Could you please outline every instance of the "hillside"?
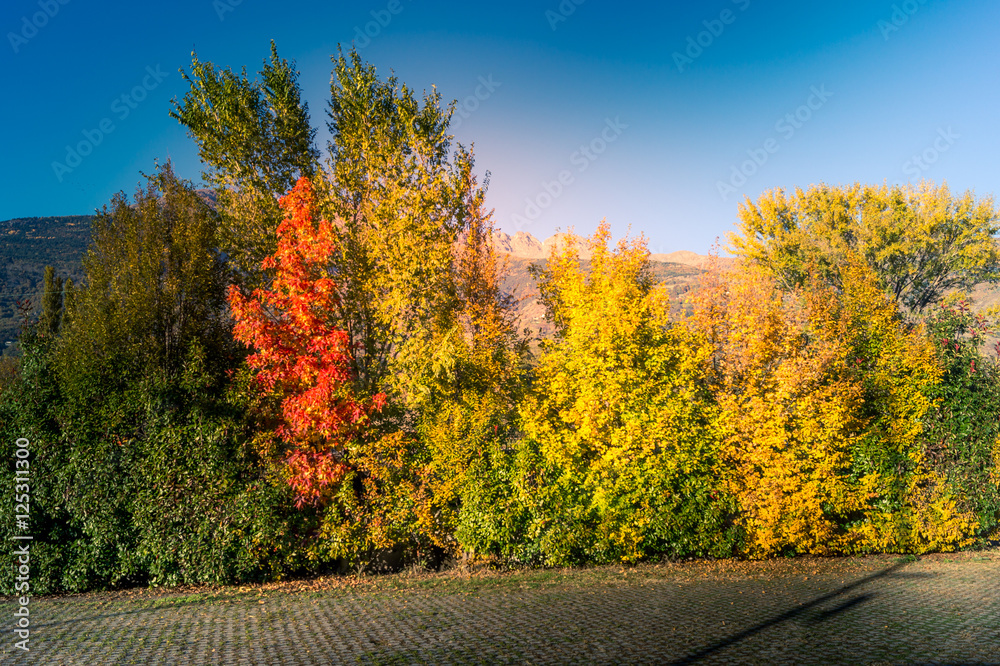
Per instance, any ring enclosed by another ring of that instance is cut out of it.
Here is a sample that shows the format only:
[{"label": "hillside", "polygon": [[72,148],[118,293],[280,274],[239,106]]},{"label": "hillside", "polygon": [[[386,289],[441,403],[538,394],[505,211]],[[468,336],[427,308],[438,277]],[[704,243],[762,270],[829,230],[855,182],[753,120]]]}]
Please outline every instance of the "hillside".
[{"label": "hillside", "polygon": [[[508,274],[505,284],[506,289],[519,299],[518,313],[521,328],[529,328],[536,335],[547,338],[552,332],[552,327],[545,319],[545,308],[538,299],[537,284],[528,271],[532,263],[544,266],[551,250],[559,245],[565,238],[565,234],[558,234],[541,241],[526,232],[518,232],[512,236],[499,231],[494,237],[495,247],[506,255],[508,260]],[[677,313],[682,305],[682,295],[690,289],[702,273],[709,257],[686,251],[665,255],[652,255],[651,269],[655,278],[666,285],[670,291],[672,306]],[[590,254],[586,248],[580,247],[581,266],[588,271]],[[722,259],[724,263],[731,260]]]},{"label": "hillside", "polygon": [[[81,259],[90,241],[90,226],[94,216],[75,216],[22,218],[0,222],[0,342],[13,343],[18,336],[19,324],[16,304],[18,300],[29,299],[36,310],[39,306],[45,265],[53,265],[59,276],[72,278],[78,285],[82,280]],[[564,237],[561,233],[541,241],[522,231],[512,236],[499,232],[496,237],[497,248],[509,256],[509,274],[504,286],[520,299],[519,312],[522,327],[528,327],[544,336],[552,332],[544,319],[544,307],[537,301],[537,288],[528,270],[532,263],[545,263],[545,259]],[[707,257],[690,252],[678,252],[670,255],[652,255],[654,275],[670,287],[674,296],[686,291],[700,273]],[[586,248],[580,248],[585,268],[590,255]],[[4,351],[9,351],[10,344],[4,344]]]},{"label": "hillside", "polygon": [[76,216],[21,218],[0,222],[0,314],[0,342],[4,343],[4,351],[16,340],[19,328],[17,301],[28,299],[37,310],[39,305],[45,266],[52,265],[59,276],[72,278],[78,284],[82,279],[81,258],[90,241],[90,229],[93,216]]},{"label": "hillside", "polygon": [[[90,226],[94,216],[75,216],[22,218],[0,222],[0,342],[11,343],[16,340],[19,327],[16,304],[19,299],[29,299],[36,309],[39,304],[45,265],[54,265],[59,276],[70,277],[79,284],[82,280],[81,258],[90,241]],[[497,247],[508,259],[508,275],[504,286],[519,299],[518,313],[521,327],[528,327],[537,335],[545,337],[551,334],[551,326],[544,320],[544,307],[537,299],[537,286],[528,269],[533,263],[544,265],[546,256],[566,237],[560,233],[541,241],[525,231],[510,235],[498,231],[494,241]],[[693,286],[706,267],[709,257],[688,251],[651,255],[654,276],[669,287],[675,312],[681,305],[681,296]],[[980,310],[1000,302],[1000,289],[995,285],[980,285],[973,293],[974,309]],[[589,251],[580,247],[583,267],[589,268]],[[731,264],[733,259],[721,258],[720,263],[724,266]]]}]

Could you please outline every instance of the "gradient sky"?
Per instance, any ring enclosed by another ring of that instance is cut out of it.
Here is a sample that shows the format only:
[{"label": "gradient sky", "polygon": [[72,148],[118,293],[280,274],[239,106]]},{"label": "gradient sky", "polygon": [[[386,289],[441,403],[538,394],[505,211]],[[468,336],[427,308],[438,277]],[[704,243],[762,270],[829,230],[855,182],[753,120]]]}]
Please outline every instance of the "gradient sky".
[{"label": "gradient sky", "polygon": [[[179,174],[197,182],[201,171],[194,144],[168,114],[171,99],[186,91],[178,69],[190,67],[192,49],[204,60],[257,72],[273,38],[282,57],[295,59],[321,147],[325,152],[331,53],[367,28],[378,35],[358,41],[363,58],[419,90],[436,86],[446,99],[459,99],[464,117],[454,131],[458,141],[475,144],[478,172],[492,172],[488,199],[500,228],[511,233],[521,228],[540,238],[570,227],[589,234],[605,216],[617,235],[644,232],[654,253],[686,249],[702,252],[734,226],[739,202],[767,190],[821,183],[946,181],[953,189],[993,195],[1000,175],[998,4],[995,0],[842,0],[838,2],[788,2],[757,0],[646,3],[593,0],[487,3],[381,0],[354,2],[264,2],[260,0],[186,0],[170,3],[4,0],[0,14],[3,103],[0,218],[92,213],[121,189],[130,194],[156,159],[172,158]],[[98,138],[99,142],[67,172],[67,147]]]}]

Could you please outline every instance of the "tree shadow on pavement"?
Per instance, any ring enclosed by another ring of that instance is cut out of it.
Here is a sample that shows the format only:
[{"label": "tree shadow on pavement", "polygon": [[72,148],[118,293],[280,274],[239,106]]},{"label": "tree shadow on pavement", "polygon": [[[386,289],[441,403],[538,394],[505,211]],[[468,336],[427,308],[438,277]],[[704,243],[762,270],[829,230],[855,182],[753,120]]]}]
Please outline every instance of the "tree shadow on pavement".
[{"label": "tree shadow on pavement", "polygon": [[[669,663],[678,665],[695,663],[711,655],[772,627],[801,617],[820,605],[844,595],[851,591],[875,580],[883,578],[917,578],[934,577],[936,574],[924,573],[901,573],[900,570],[910,562],[902,561],[880,571],[851,583],[802,605],[773,617],[745,630],[707,646],[694,653]],[[834,608],[823,611],[807,621],[811,624],[818,624],[865,602],[872,598],[873,594],[864,594],[847,600]]]}]

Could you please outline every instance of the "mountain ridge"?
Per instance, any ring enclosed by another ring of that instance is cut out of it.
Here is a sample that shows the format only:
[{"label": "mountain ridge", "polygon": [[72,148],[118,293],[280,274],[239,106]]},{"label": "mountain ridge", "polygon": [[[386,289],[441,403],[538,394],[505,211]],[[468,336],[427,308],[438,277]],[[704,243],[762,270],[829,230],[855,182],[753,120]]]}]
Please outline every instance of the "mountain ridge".
[{"label": "mountain ridge", "polygon": [[[520,230],[513,235],[498,230],[493,233],[494,247],[501,252],[517,259],[547,259],[552,251],[564,245],[569,235],[564,233],[557,233],[541,241],[529,233]],[[703,255],[687,250],[681,250],[670,253],[650,254],[650,259],[657,262],[679,264],[705,270],[713,258],[709,255]],[[580,259],[589,259],[593,256],[586,244],[586,239],[578,237],[576,242]],[[732,258],[718,257],[721,264],[726,265],[731,262]]]},{"label": "mountain ridge", "polygon": [[[53,265],[60,277],[71,277],[78,285],[83,281],[82,258],[90,241],[90,228],[95,215],[26,217],[0,221],[0,354],[16,340],[19,324],[17,301],[31,301],[37,311],[45,265]],[[566,243],[569,234],[555,234],[541,241],[523,230],[511,235],[498,230],[493,235],[494,246],[509,257],[506,288],[519,297],[518,312],[523,321],[544,336],[552,331],[544,319],[544,307],[538,300],[537,285],[529,270],[532,264],[545,262],[553,251]],[[709,257],[688,251],[649,255],[656,280],[665,283],[675,292],[686,290],[702,272]],[[577,239],[581,261],[587,269],[592,255],[583,239]],[[213,208],[216,204],[211,192],[199,189],[198,194]]]}]

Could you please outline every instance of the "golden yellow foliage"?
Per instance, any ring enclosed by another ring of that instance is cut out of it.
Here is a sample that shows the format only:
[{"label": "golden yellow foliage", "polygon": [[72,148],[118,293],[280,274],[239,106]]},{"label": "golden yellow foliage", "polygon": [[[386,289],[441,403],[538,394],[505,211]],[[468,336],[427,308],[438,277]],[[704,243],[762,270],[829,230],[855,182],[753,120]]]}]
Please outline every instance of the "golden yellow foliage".
[{"label": "golden yellow foliage", "polygon": [[748,199],[740,206],[738,231],[729,237],[736,255],[768,268],[784,287],[803,286],[810,271],[839,288],[838,270],[851,257],[858,258],[870,268],[895,301],[908,310],[919,311],[940,300],[950,290],[972,288],[976,283],[996,277],[1000,251],[993,238],[1000,230],[992,197],[976,200],[971,192],[953,196],[946,185],[938,186],[926,182],[916,186],[875,186],[856,184],[843,187],[820,185],[788,194],[779,189],[764,194],[755,203]]},{"label": "golden yellow foliage", "polygon": [[737,497],[740,507],[739,522],[746,531],[746,555],[765,558],[788,549],[816,554],[843,552],[944,550],[968,544],[977,524],[972,514],[960,510],[941,478],[928,470],[923,457],[922,420],[931,405],[928,392],[941,375],[934,351],[920,329],[907,326],[869,268],[850,256],[840,270],[840,291],[811,276],[803,288],[782,292],[770,270],[744,262],[728,274],[710,272],[696,296],[693,323],[712,344],[712,358],[706,372],[718,406],[725,488]]},{"label": "golden yellow foliage", "polygon": [[654,284],[648,272],[648,253],[642,240],[621,241],[613,252],[608,246],[611,231],[604,222],[589,242],[592,256],[588,273],[581,264],[574,239],[551,257],[540,281],[543,299],[557,328],[556,339],[544,345],[533,388],[522,407],[523,430],[537,463],[525,485],[526,500],[535,515],[535,533],[549,562],[636,560],[650,554],[723,553],[728,546],[720,518],[723,501],[710,498],[716,489],[712,476],[716,454],[710,402],[698,377],[705,360],[701,345],[687,329],[669,324],[665,292]]},{"label": "golden yellow foliage", "polygon": [[714,349],[708,375],[720,410],[719,423],[723,439],[724,485],[738,499],[741,510],[739,521],[746,531],[747,555],[765,558],[791,546],[801,552],[824,554],[842,549],[850,537],[840,526],[838,518],[864,509],[863,485],[844,473],[850,466],[850,452],[859,431],[857,413],[862,390],[849,371],[849,351],[838,337],[835,301],[826,290],[783,296],[772,277],[760,267],[745,264],[731,274],[712,273],[695,299],[695,325],[706,334]]}]

